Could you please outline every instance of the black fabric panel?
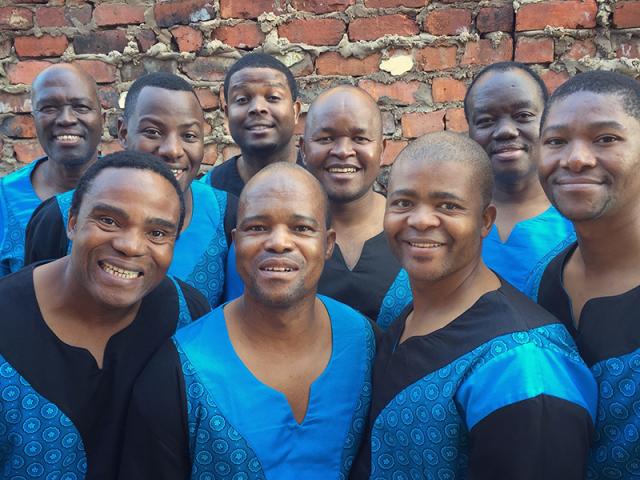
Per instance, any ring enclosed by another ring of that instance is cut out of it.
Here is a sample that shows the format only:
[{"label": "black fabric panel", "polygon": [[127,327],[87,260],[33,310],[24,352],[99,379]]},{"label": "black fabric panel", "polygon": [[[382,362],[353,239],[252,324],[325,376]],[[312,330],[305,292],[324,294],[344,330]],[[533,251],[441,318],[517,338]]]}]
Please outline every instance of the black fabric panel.
[{"label": "black fabric panel", "polygon": [[119,480],[128,480],[152,479],[157,480],[189,480],[191,469],[188,442],[188,421],[186,411],[186,399],[185,386],[178,354],[172,341],[167,341],[153,357],[136,382],[133,392],[125,428],[123,451]]},{"label": "black fabric panel", "polygon": [[389,248],[386,235],[382,232],[365,242],[359,260],[352,270],[348,269],[338,245],[336,244],[332,256],[325,264],[318,286],[318,293],[335,299],[352,307],[371,319],[376,320],[384,297],[401,269],[401,266]]},{"label": "black fabric panel", "polygon": [[586,472],[586,464],[593,428],[591,418],[587,411],[575,404],[553,396],[542,395],[501,408],[479,422],[470,432],[471,447],[468,476],[469,480],[584,480]]},{"label": "black fabric panel", "polygon": [[231,231],[236,228],[238,204],[239,198],[231,193],[227,192],[227,201],[225,215],[224,220],[224,224],[225,236],[227,240],[227,245],[231,245],[232,241],[231,235]]},{"label": "black fabric panel", "polygon": [[239,173],[237,166],[237,162],[240,155],[237,155],[230,158],[212,169],[210,177],[209,176],[210,185],[216,188],[227,192],[239,197],[243,187],[244,187],[244,182]]},{"label": "black fabric panel", "polygon": [[55,195],[39,205],[33,213],[26,228],[25,237],[25,266],[36,262],[61,258],[66,255],[69,242],[66,232],[66,225],[64,225],[63,218]]},{"label": "black fabric panel", "polygon": [[637,320],[637,313],[640,308],[640,286],[620,295],[589,299],[582,310],[578,328],[576,329],[572,312],[571,301],[563,285],[562,279],[564,267],[578,244],[573,244],[557,256],[547,267],[541,280],[538,297],[538,303],[562,321],[574,338],[582,357],[589,366],[610,358],[622,356],[640,348],[640,324]]}]

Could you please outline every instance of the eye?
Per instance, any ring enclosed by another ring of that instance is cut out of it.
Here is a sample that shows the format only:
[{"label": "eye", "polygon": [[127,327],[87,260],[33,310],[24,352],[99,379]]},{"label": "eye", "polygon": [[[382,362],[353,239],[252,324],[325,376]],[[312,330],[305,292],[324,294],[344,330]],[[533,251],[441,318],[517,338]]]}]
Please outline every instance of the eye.
[{"label": "eye", "polygon": [[58,107],[49,105],[47,105],[38,109],[39,114],[40,113],[49,115],[50,114],[54,114],[58,112]]},{"label": "eye", "polygon": [[248,97],[244,96],[238,96],[233,99],[234,103],[241,105],[246,104],[248,101]]},{"label": "eye", "polygon": [[199,135],[195,133],[191,132],[188,132],[184,134],[184,138],[189,141],[196,141],[199,139]]},{"label": "eye", "polygon": [[409,208],[413,205],[412,202],[406,199],[399,199],[392,201],[390,206],[395,207],[402,209]]},{"label": "eye", "polygon": [[314,140],[318,143],[323,144],[328,144],[332,142],[333,140],[333,138],[329,136],[322,136],[324,137],[319,137]]},{"label": "eye", "polygon": [[462,208],[461,206],[452,202],[445,202],[440,205],[441,209],[449,211],[461,210]]},{"label": "eye", "polygon": [[105,226],[111,227],[116,226],[117,226],[117,222],[111,217],[105,216],[100,216],[98,219],[99,223]]},{"label": "eye", "polygon": [[160,138],[161,136],[161,132],[156,128],[151,127],[147,127],[142,130],[142,133],[146,136],[152,138]]},{"label": "eye", "polygon": [[85,114],[91,112],[92,110],[92,108],[88,106],[84,105],[74,105],[73,108],[74,112],[81,114]]},{"label": "eye", "polygon": [[156,229],[149,232],[149,235],[153,241],[159,241],[164,240],[168,236],[166,231]]},{"label": "eye", "polygon": [[251,225],[247,227],[246,226],[246,231],[253,232],[262,232],[266,231],[266,227],[265,227],[262,225]]},{"label": "eye", "polygon": [[546,139],[543,141],[543,145],[554,147],[560,146],[566,144],[566,141],[563,139],[555,137],[551,137],[551,138]]},{"label": "eye", "polygon": [[620,138],[614,135],[608,134],[598,137],[595,141],[595,143],[604,144],[608,144],[616,142],[621,139]]},{"label": "eye", "polygon": [[370,139],[367,138],[362,136],[357,136],[353,138],[354,141],[359,144],[365,144],[370,142]]},{"label": "eye", "polygon": [[477,119],[475,123],[476,126],[480,128],[487,128],[493,125],[494,123],[494,119],[490,117],[482,117],[478,119]]},{"label": "eye", "polygon": [[524,111],[520,112],[519,112],[514,115],[514,119],[515,119],[520,122],[527,122],[531,121],[535,119],[536,115],[530,112]]},{"label": "eye", "polygon": [[314,229],[311,227],[307,225],[296,225],[293,230],[296,232],[301,233],[310,233],[314,232]]},{"label": "eye", "polygon": [[268,101],[273,102],[277,102],[281,100],[281,97],[278,95],[269,95],[267,98]]}]

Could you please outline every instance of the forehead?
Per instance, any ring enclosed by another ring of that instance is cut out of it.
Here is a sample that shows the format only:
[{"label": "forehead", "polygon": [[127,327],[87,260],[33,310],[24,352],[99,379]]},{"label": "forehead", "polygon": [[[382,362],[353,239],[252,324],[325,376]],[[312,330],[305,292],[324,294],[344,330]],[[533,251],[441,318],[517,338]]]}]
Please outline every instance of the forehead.
[{"label": "forehead", "polygon": [[242,69],[234,73],[229,80],[229,91],[236,89],[262,88],[268,86],[275,88],[284,88],[288,91],[290,91],[286,75],[278,70],[270,68],[253,68]]},{"label": "forehead", "polygon": [[394,166],[390,178],[388,191],[390,196],[398,190],[409,190],[415,192],[419,196],[423,195],[427,196],[434,191],[454,193],[462,199],[473,198],[476,192],[479,197],[479,192],[474,183],[474,173],[472,167],[463,161],[453,161],[435,160],[427,158],[416,158],[412,159],[405,159]]},{"label": "forehead", "polygon": [[625,111],[622,97],[615,94],[605,94],[587,91],[579,91],[557,100],[550,105],[545,122],[545,129],[559,122],[563,124],[570,121],[574,126],[576,121],[582,123],[600,123],[613,120],[636,130],[640,130],[640,122]]},{"label": "forehead", "polygon": [[357,92],[348,92],[336,92],[325,97],[321,97],[313,108],[312,113],[311,126],[310,130],[343,128],[367,130],[374,128],[377,111],[377,107],[373,102]]},{"label": "forehead", "polygon": [[49,72],[44,72],[42,78],[38,79],[34,86],[34,97],[36,101],[59,96],[78,98],[87,98],[93,100],[97,97],[94,84],[87,78],[71,69],[56,69]]},{"label": "forehead", "polygon": [[137,117],[152,116],[170,123],[183,123],[187,121],[203,122],[203,114],[201,106],[192,92],[184,91],[175,91],[156,87],[146,86],[139,92],[132,117]]},{"label": "forehead", "polygon": [[513,105],[525,102],[542,107],[544,101],[540,91],[540,87],[536,81],[529,75],[523,71],[518,69],[510,69],[512,70],[490,72],[482,76],[473,87],[470,98],[470,106],[472,111],[477,110],[504,108],[509,108]]}]

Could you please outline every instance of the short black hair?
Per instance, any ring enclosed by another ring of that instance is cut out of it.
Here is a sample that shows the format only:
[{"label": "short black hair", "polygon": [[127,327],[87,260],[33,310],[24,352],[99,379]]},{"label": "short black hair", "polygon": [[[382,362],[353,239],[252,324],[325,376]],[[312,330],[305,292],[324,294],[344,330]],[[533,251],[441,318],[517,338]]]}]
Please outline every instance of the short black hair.
[{"label": "short black hair", "polygon": [[252,52],[242,57],[236,62],[231,67],[226,73],[223,85],[225,100],[228,98],[229,83],[232,75],[243,69],[250,68],[267,68],[279,71],[285,75],[293,101],[298,98],[298,89],[297,84],[293,75],[289,68],[273,56],[264,53],[256,52]]},{"label": "short black hair", "polygon": [[399,153],[392,167],[389,182],[390,183],[393,176],[394,166],[401,162],[419,159],[431,162],[456,162],[469,166],[472,170],[474,182],[481,195],[483,211],[491,203],[494,189],[494,177],[490,159],[481,145],[466,135],[449,131],[444,131],[426,134],[410,143]]},{"label": "short black hair", "polygon": [[507,61],[503,62],[500,62],[489,65],[480,70],[473,80],[468,88],[464,98],[464,109],[465,117],[468,121],[470,116],[469,107],[469,99],[474,85],[484,76],[489,73],[496,72],[505,72],[513,70],[521,70],[536,82],[539,88],[541,96],[542,96],[543,104],[547,102],[549,95],[546,85],[540,76],[528,66],[522,63],[513,61]]},{"label": "short black hair", "polygon": [[174,188],[179,198],[180,208],[180,215],[177,232],[178,237],[183,225],[185,216],[185,203],[183,193],[177,181],[166,163],[159,158],[151,154],[135,151],[122,151],[110,154],[101,158],[90,166],[80,179],[76,188],[73,194],[70,209],[70,215],[77,215],[79,211],[85,195],[92,185],[97,176],[104,170],[110,168],[120,169],[123,168],[146,170],[154,172],[166,179]]},{"label": "short black hair", "polygon": [[585,91],[603,95],[614,95],[620,97],[624,112],[640,121],[640,82],[628,76],[616,72],[606,71],[590,71],[578,74],[568,80],[555,91],[546,104],[541,120],[540,126],[541,132],[549,110],[552,105],[559,100],[563,99],[574,93]]},{"label": "short black hair", "polygon": [[197,100],[198,100],[193,87],[189,82],[175,74],[167,72],[152,72],[139,77],[131,86],[128,91],[126,96],[123,117],[127,122],[135,110],[138,98],[143,88],[148,87],[154,87],[174,91],[183,91],[193,93]]}]

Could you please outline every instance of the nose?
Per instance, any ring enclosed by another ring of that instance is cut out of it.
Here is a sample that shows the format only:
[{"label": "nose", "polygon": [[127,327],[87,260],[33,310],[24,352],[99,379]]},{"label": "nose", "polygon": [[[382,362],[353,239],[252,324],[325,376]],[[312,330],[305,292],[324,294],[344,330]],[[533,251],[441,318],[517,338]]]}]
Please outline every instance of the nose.
[{"label": "nose", "polygon": [[271,252],[278,253],[285,253],[292,250],[292,241],[290,233],[287,226],[283,225],[274,227],[270,232],[266,241],[265,249]]},{"label": "nose", "polygon": [[128,229],[123,229],[113,238],[112,243],[113,248],[122,254],[127,257],[137,257],[143,255],[145,249],[144,232],[142,232],[137,229],[130,228]]},{"label": "nose", "polygon": [[492,133],[492,138],[496,140],[500,140],[511,139],[518,137],[518,130],[516,126],[513,121],[509,118],[501,119],[496,123],[495,128]]},{"label": "nose", "polygon": [[177,134],[172,133],[165,136],[160,145],[158,149],[157,154],[161,157],[171,161],[175,160],[183,156],[184,152],[181,140]]},{"label": "nose", "polygon": [[342,158],[346,158],[355,154],[353,147],[353,143],[350,137],[338,137],[334,142],[331,151],[332,155],[342,159]]},{"label": "nose", "polygon": [[70,125],[76,123],[77,119],[75,114],[71,105],[62,105],[58,114],[56,118],[57,123],[64,125]]},{"label": "nose", "polygon": [[255,115],[262,115],[267,113],[267,103],[265,98],[259,95],[257,95],[252,98],[250,105],[249,113]]},{"label": "nose", "polygon": [[423,231],[440,226],[441,220],[436,210],[429,206],[422,205],[414,209],[408,217],[407,222],[409,226],[419,231]]},{"label": "nose", "polygon": [[562,166],[569,169],[570,171],[578,173],[586,169],[595,167],[597,161],[595,156],[591,150],[591,144],[583,141],[574,141],[571,145],[567,156],[563,158]]}]

